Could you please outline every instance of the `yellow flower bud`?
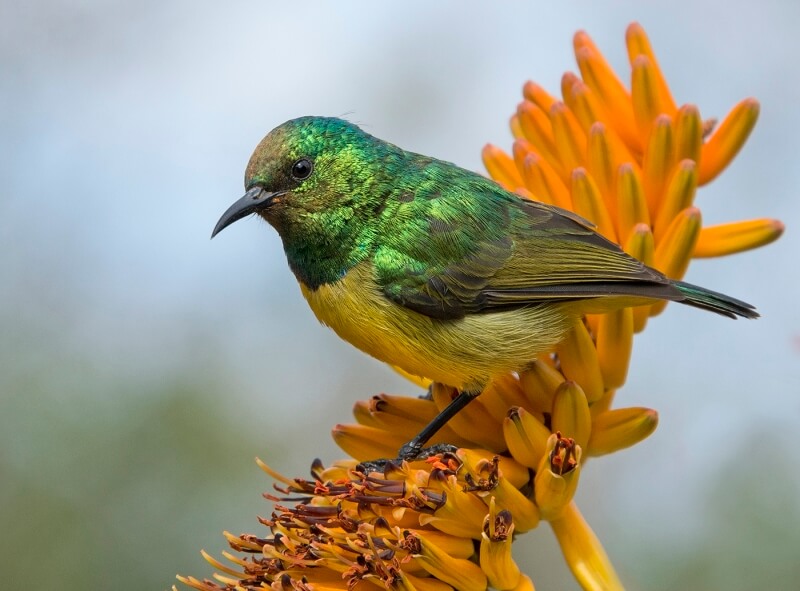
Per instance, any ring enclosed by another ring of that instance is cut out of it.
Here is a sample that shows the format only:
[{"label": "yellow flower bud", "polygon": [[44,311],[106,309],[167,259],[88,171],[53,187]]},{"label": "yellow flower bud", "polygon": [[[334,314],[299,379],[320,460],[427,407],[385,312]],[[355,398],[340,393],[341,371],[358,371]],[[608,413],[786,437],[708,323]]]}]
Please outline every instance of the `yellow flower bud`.
[{"label": "yellow flower bud", "polygon": [[693,255],[696,258],[723,256],[759,247],[770,243],[780,237],[784,229],[784,224],[778,220],[772,219],[755,219],[751,220],[721,224],[702,228]]},{"label": "yellow flower bud", "polygon": [[485,504],[475,495],[464,491],[454,475],[443,478],[440,482],[436,483],[432,478],[430,483],[432,487],[438,484],[445,495],[445,503],[432,514],[420,514],[419,521],[421,525],[430,525],[441,531],[456,536],[467,537],[480,540],[483,520],[487,512]]},{"label": "yellow flower bud", "polygon": [[593,222],[597,227],[597,231],[610,240],[617,241],[616,232],[605,202],[597,185],[585,168],[579,167],[573,170],[571,177],[571,193],[575,212]]},{"label": "yellow flower bud", "polygon": [[602,376],[597,355],[597,350],[587,329],[583,323],[578,323],[568,334],[567,336],[556,348],[562,372],[566,378],[578,383],[583,390],[590,403],[600,399],[604,390]]},{"label": "yellow flower bud", "polygon": [[552,432],[559,432],[565,437],[574,439],[576,443],[582,447],[587,445],[592,428],[592,421],[586,396],[580,386],[574,382],[569,381],[564,383],[558,390],[554,399],[552,415]]},{"label": "yellow flower bud", "polygon": [[482,151],[483,162],[490,175],[508,190],[512,192],[518,188],[524,185],[513,160],[508,154],[498,147],[491,144],[487,144]]},{"label": "yellow flower bud", "polygon": [[574,503],[569,503],[562,511],[557,518],[550,520],[550,524],[555,534],[567,563],[573,574],[583,588],[601,591],[623,591],[623,588],[602,546],[591,529],[582,517]]},{"label": "yellow flower bud", "polygon": [[619,388],[624,384],[627,374],[633,343],[634,318],[632,307],[619,310],[601,315],[598,322],[596,344],[599,365],[605,388]]},{"label": "yellow flower bud", "polygon": [[340,424],[335,426],[332,432],[333,438],[337,445],[349,455],[360,461],[366,461],[373,460],[377,457],[393,457],[406,440],[403,436],[396,434],[391,434],[377,427],[370,427],[358,424],[350,424],[344,425]]},{"label": "yellow flower bud", "polygon": [[760,108],[758,101],[752,98],[748,98],[737,104],[725,118],[716,130],[703,145],[699,173],[699,184],[703,185],[714,179],[733,159],[744,144],[756,123]]},{"label": "yellow flower bud", "polygon": [[654,410],[643,408],[624,408],[606,411],[594,417],[591,434],[587,450],[587,455],[598,456],[614,452],[634,445],[649,436],[656,428],[658,421],[658,413]]},{"label": "yellow flower bud", "polygon": [[547,448],[547,441],[551,431],[530,413],[523,408],[512,408],[503,423],[503,432],[506,443],[511,454],[518,462],[531,468],[537,468]]},{"label": "yellow flower bud", "polygon": [[672,135],[672,124],[669,116],[660,115],[652,123],[652,130],[649,134],[649,139],[643,159],[643,187],[651,218],[654,218],[672,167],[674,155]]},{"label": "yellow flower bud", "polygon": [[547,363],[541,360],[533,360],[524,371],[520,373],[520,381],[524,393],[529,403],[526,407],[529,411],[544,412],[550,412],[552,408],[552,401],[556,391],[564,380],[564,376]]}]

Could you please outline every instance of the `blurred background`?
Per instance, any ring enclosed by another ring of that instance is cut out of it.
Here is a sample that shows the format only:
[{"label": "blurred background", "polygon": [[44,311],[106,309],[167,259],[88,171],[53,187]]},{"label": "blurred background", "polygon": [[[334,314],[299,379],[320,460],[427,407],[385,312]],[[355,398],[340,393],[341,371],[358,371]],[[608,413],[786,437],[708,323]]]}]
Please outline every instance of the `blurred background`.
[{"label": "blurred background", "polygon": [[[798,265],[800,80],[796,73],[800,3],[776,0],[743,10],[710,1],[594,2],[321,2],[289,3],[87,0],[69,2],[41,1],[0,3],[0,531],[0,571],[9,588],[167,589],[177,573],[209,576],[199,548],[216,555],[227,546],[220,532],[260,531],[255,519],[272,509],[259,495],[272,484],[252,461],[256,455],[288,475],[304,475],[315,456],[329,462],[342,456],[328,437],[334,422],[350,422],[352,403],[378,392],[420,394],[415,387],[319,326],[299,293],[275,232],[258,220],[243,221],[210,242],[209,233],[221,213],[243,193],[242,175],[251,151],[266,132],[286,119],[306,114],[345,115],[382,139],[481,171],[480,150],[487,141],[510,149],[509,119],[529,78],[557,93],[562,72],[576,69],[570,41],[577,28],[588,31],[623,78],[629,78],[623,32],[633,19],[644,24],[678,103],[696,102],[704,117],[722,117],[739,99],[755,95],[762,103],[761,119],[745,148],[727,172],[698,195],[706,223],[775,216],[788,224],[780,242],[736,257],[694,262],[687,279],[758,304],[762,320],[733,322],[673,305],[637,338],[629,381],[616,404],[658,408],[662,422],[651,439],[626,452],[592,462],[583,473],[578,501],[629,589],[795,589],[800,573],[800,449],[800,330]],[[521,540],[514,552],[540,590],[577,590],[546,525]]]}]

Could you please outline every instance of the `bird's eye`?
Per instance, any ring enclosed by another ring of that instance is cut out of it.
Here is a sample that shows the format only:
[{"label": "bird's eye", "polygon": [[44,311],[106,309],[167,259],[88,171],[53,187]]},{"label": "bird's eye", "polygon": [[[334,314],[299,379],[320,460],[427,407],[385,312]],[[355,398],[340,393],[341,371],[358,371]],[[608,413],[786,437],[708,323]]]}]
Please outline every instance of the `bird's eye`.
[{"label": "bird's eye", "polygon": [[303,180],[309,177],[313,170],[313,165],[311,161],[305,158],[301,158],[295,162],[292,166],[291,173],[293,178],[297,180]]}]

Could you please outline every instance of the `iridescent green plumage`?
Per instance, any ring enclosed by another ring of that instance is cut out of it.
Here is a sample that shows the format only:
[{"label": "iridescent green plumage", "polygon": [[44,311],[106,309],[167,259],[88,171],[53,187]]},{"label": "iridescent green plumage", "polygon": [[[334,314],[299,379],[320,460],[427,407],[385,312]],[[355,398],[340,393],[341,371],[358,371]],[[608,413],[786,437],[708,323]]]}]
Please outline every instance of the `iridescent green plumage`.
[{"label": "iridescent green plumage", "polygon": [[[252,156],[245,175],[247,194],[223,215],[213,233],[254,211],[278,229],[289,262],[316,317],[358,348],[411,374],[421,375],[477,395],[491,378],[520,369],[559,342],[582,314],[650,303],[656,299],[677,301],[729,316],[757,317],[752,306],[727,296],[672,280],[630,256],[597,233],[589,222],[570,212],[519,197],[486,178],[443,161],[408,152],[363,132],[356,126],[340,119],[305,117],[282,124],[263,139]],[[429,436],[430,432],[412,442],[410,454]],[[451,417],[469,397],[448,412]]]},{"label": "iridescent green plumage", "polygon": [[[256,150],[247,169],[246,184],[272,190],[291,189],[290,196],[261,213],[281,234],[290,266],[300,281],[312,289],[340,279],[358,263],[369,259],[374,266],[375,282],[392,302],[431,317],[449,319],[549,301],[610,296],[632,296],[682,301],[730,315],[753,316],[752,307],[728,297],[694,298],[695,293],[711,293],[698,287],[690,291],[623,253],[618,246],[601,237],[588,222],[570,212],[520,198],[490,180],[446,162],[409,152],[371,136],[342,119],[306,117],[290,121],[270,133]],[[291,165],[300,158],[308,158],[315,166],[311,177],[301,182],[291,178]]]}]

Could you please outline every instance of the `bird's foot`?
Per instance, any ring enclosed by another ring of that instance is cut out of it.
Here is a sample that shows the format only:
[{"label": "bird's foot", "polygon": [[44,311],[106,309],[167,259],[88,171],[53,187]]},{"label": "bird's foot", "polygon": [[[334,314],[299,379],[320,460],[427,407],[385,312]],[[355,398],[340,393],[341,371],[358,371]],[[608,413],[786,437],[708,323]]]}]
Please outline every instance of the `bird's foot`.
[{"label": "bird's foot", "polygon": [[412,441],[402,446],[398,453],[398,459],[407,461],[420,460],[424,460],[437,455],[454,452],[459,448],[451,444],[443,443],[432,445],[428,447],[423,447],[418,443]]},{"label": "bird's foot", "polygon": [[[404,444],[398,451],[398,459],[402,461],[403,460],[410,461],[418,458],[423,451],[422,444],[415,439]],[[424,457],[419,459],[425,459]]]},{"label": "bird's foot", "polygon": [[390,471],[392,467],[398,467],[402,460],[392,459],[387,459],[383,458],[370,461],[359,462],[355,467],[355,471],[367,475],[374,472],[383,473],[385,474]]},{"label": "bird's foot", "polygon": [[414,461],[425,460],[431,457],[442,454],[455,452],[458,448],[450,444],[438,444],[423,448],[417,443],[411,441],[400,448],[397,458],[389,459],[380,459],[364,462],[360,462],[356,467],[357,470],[365,474],[372,472],[386,472],[393,466],[400,466],[403,461]]}]

